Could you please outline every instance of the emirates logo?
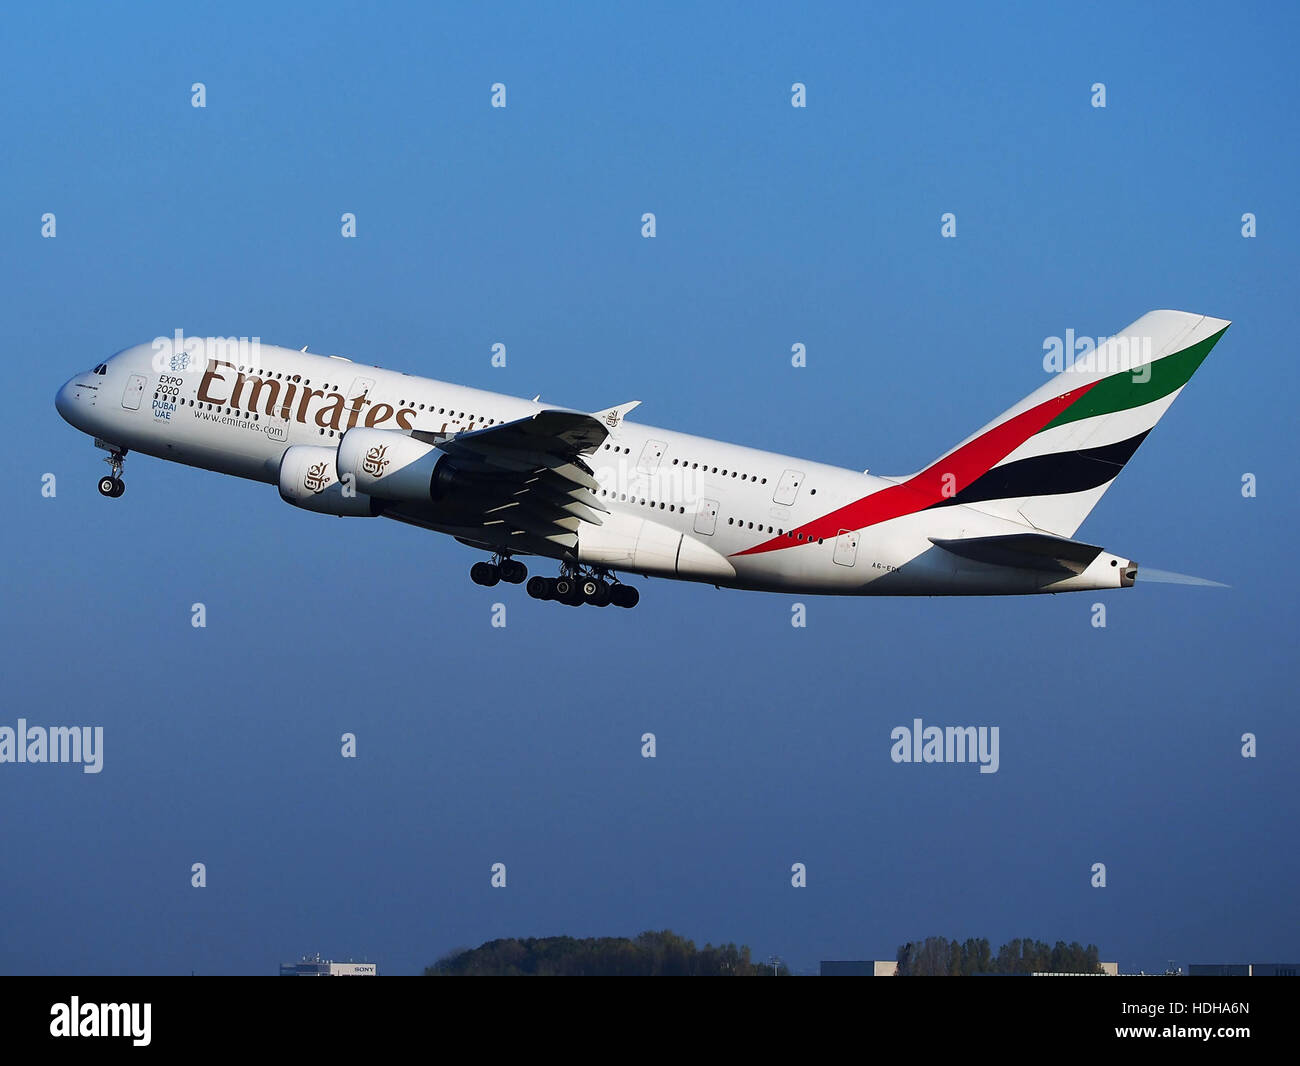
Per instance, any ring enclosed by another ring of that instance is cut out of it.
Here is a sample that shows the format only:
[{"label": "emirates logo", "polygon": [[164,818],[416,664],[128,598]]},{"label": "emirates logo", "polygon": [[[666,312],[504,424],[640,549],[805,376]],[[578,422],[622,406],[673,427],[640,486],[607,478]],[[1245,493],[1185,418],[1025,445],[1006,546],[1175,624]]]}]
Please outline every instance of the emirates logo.
[{"label": "emirates logo", "polygon": [[372,448],[368,450],[362,464],[364,471],[373,477],[380,478],[391,461],[385,458],[388,449],[387,445]]},{"label": "emirates logo", "polygon": [[304,483],[306,488],[313,493],[318,494],[328,486],[332,480],[327,469],[327,463],[323,461],[309,467],[304,477]]},{"label": "emirates logo", "polygon": [[616,427],[619,421],[619,415],[617,411],[611,411],[606,415],[604,420],[608,428],[612,429]]}]

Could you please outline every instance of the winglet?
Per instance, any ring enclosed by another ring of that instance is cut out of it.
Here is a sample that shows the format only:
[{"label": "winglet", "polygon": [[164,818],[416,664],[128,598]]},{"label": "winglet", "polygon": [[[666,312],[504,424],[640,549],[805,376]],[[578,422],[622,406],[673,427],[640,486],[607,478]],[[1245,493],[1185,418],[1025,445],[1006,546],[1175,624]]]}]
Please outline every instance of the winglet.
[{"label": "winglet", "polygon": [[626,416],[632,410],[640,405],[641,401],[635,400],[591,414],[593,417],[601,421],[609,430],[613,430]]}]

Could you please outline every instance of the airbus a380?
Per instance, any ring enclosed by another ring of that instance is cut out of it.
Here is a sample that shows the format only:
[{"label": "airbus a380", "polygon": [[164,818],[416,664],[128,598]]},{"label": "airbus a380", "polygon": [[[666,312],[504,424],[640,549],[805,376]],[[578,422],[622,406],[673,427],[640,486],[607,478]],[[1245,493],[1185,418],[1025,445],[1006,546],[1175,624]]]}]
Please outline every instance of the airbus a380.
[{"label": "airbus a380", "polygon": [[60,416],[107,451],[111,472],[98,485],[104,497],[121,497],[123,461],[130,451],[272,484],[291,505],[330,516],[390,518],[450,535],[491,557],[473,565],[470,577],[482,586],[526,581],[525,556],[558,561],[559,576],[527,579],[531,597],[571,604],[635,606],[638,590],[618,579],[625,574],[690,580],[732,588],[806,594],[879,595],[998,595],[1111,589],[1135,585],[1137,564],[1074,538],[1076,530],[1230,324],[1226,320],[1163,309],[1149,313],[1062,370],[997,418],[920,470],[907,476],[880,476],[635,423],[626,418],[637,402],[588,413],[281,347],[222,338],[158,340],[126,349],[65,383],[55,398]]}]

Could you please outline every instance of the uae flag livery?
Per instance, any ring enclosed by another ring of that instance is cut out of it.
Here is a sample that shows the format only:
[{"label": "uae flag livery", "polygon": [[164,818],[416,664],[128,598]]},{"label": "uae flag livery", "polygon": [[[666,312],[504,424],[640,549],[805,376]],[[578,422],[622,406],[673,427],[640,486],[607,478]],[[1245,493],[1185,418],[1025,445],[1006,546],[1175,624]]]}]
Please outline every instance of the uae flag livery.
[{"label": "uae flag livery", "polygon": [[752,554],[795,547],[933,508],[964,504],[1062,538],[1073,534],[1224,333],[1229,323],[1221,319],[1175,311],[1157,311],[1147,314],[1070,365],[1037,390],[915,475],[887,479],[896,483],[740,553]]}]

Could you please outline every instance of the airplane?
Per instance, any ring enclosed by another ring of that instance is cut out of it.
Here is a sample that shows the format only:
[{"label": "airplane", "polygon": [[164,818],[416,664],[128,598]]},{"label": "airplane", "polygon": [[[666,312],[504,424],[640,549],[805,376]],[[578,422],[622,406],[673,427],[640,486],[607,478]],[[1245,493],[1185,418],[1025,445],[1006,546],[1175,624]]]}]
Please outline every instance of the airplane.
[{"label": "airplane", "polygon": [[[55,399],[58,414],[104,449],[111,472],[98,483],[104,497],[121,498],[123,462],[130,451],[278,486],[283,501],[312,512],[343,517],[385,517],[451,536],[491,558],[474,563],[469,576],[480,586],[526,583],[530,597],[572,605],[635,607],[640,592],[619,575],[680,579],[736,589],[831,595],[1013,595],[1133,587],[1138,564],[1074,538],[1077,529],[1231,323],[1204,315],[1158,309],[1076,357],[1035,391],[914,474],[886,477],[635,423],[626,418],[638,401],[589,412],[462,386],[242,338],[161,338],[123,350],[63,384]],[[558,577],[529,577],[524,558],[558,561]]]}]

